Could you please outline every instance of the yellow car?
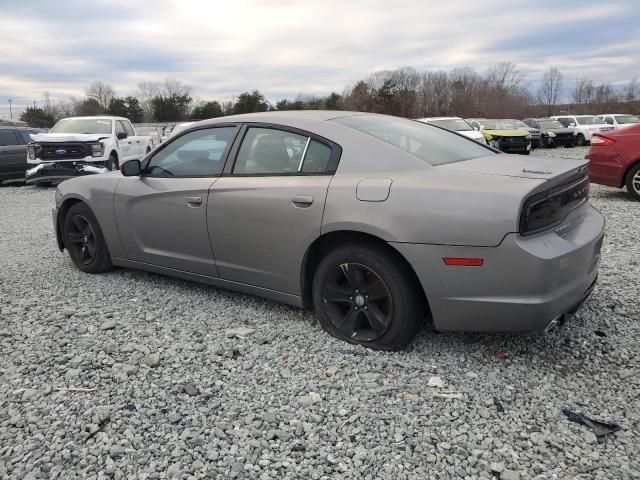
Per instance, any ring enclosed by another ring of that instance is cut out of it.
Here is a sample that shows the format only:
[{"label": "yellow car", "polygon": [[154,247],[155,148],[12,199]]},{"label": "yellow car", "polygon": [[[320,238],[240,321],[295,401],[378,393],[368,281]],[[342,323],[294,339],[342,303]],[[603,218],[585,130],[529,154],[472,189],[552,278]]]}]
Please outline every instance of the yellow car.
[{"label": "yellow car", "polygon": [[528,131],[518,129],[516,124],[506,120],[484,119],[467,119],[471,126],[481,132],[490,146],[506,153],[516,153],[525,155],[529,155],[531,151],[531,137]]}]

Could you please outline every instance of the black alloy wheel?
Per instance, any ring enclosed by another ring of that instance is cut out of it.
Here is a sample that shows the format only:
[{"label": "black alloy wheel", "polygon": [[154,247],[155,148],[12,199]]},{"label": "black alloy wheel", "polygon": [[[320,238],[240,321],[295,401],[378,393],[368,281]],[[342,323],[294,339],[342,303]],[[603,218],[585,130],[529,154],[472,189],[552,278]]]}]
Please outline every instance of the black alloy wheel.
[{"label": "black alloy wheel", "polygon": [[95,234],[88,220],[80,214],[76,214],[71,217],[70,227],[67,231],[67,238],[69,243],[68,248],[73,249],[75,254],[84,265],[89,265],[95,259],[96,253],[96,243]]},{"label": "black alloy wheel", "polygon": [[333,275],[325,279],[323,287],[323,296],[328,316],[342,336],[358,341],[370,342],[379,338],[388,330],[393,314],[393,302],[388,288],[382,279],[371,269],[363,265],[355,263],[344,263],[335,268]]},{"label": "black alloy wheel", "polygon": [[323,255],[315,269],[312,285],[313,302],[321,325],[328,333],[344,341],[380,350],[400,350],[409,344],[416,335],[425,318],[427,302],[419,280],[405,259],[395,249],[375,242],[362,241],[357,243],[348,243],[335,247]]}]

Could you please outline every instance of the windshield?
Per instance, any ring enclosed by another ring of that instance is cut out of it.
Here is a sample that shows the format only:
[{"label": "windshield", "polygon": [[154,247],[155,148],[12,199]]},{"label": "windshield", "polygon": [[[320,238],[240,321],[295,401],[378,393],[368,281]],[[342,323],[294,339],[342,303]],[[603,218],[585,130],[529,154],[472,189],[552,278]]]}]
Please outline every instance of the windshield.
[{"label": "windshield", "polygon": [[59,121],[50,131],[50,133],[64,133],[87,134],[111,134],[112,128],[112,121],[109,119],[93,119],[80,118],[76,119],[64,119]]},{"label": "windshield", "polygon": [[619,124],[631,124],[640,123],[640,119],[638,116],[632,115],[619,115],[614,117]]},{"label": "windshield", "polygon": [[437,120],[429,120],[428,124],[429,123],[448,130],[457,132],[462,131],[473,131],[473,129],[465,120],[461,119],[439,119]]},{"label": "windshield", "polygon": [[425,123],[389,116],[358,115],[347,117],[337,118],[332,121],[355,129],[373,136],[397,147],[435,166],[495,154],[493,151],[472,140],[457,135]]},{"label": "windshield", "polygon": [[518,122],[523,123],[518,120],[484,120],[480,122],[486,130],[517,130],[520,128],[517,124]]},{"label": "windshield", "polygon": [[578,124],[579,125],[593,125],[606,124],[603,120],[598,117],[592,116],[586,116],[584,117],[575,117]]},{"label": "windshield", "polygon": [[555,120],[540,120],[539,123],[541,128],[551,129],[554,128],[564,128],[564,127],[559,121]]}]

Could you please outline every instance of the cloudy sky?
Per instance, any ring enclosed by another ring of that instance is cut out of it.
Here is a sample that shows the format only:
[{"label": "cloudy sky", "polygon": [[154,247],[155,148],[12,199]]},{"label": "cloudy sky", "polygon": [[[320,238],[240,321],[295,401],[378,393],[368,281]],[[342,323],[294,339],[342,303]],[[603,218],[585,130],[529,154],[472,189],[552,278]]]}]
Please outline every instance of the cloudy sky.
[{"label": "cloudy sky", "polygon": [[481,72],[494,62],[513,60],[533,87],[548,66],[557,66],[563,73],[567,90],[576,77],[584,76],[599,82],[624,83],[640,73],[640,0],[476,0],[472,1],[400,0],[252,0],[210,1],[124,0],[0,0],[0,116],[8,116],[8,98],[12,98],[17,111],[34,101],[41,102],[43,92],[48,90],[53,98],[82,97],[86,86],[97,79],[112,83],[119,95],[133,94],[139,81],[160,81],[169,76],[192,86],[194,95],[202,99],[225,99],[257,87],[272,101],[302,92],[322,95],[338,91],[377,70],[409,65],[422,69],[445,70],[466,65]]}]

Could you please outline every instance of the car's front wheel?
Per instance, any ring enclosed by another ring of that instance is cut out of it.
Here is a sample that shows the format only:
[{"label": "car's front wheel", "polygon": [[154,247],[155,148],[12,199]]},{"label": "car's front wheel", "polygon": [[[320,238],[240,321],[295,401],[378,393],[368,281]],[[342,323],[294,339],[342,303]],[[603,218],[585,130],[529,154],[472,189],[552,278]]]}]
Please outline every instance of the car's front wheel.
[{"label": "car's front wheel", "polygon": [[628,191],[636,200],[640,200],[640,162],[630,169],[627,174],[625,183]]},{"label": "car's front wheel", "polygon": [[576,140],[575,145],[580,146],[585,146],[586,144],[586,140],[584,135],[583,134],[579,134],[576,136]]},{"label": "car's front wheel", "polygon": [[380,350],[400,350],[413,340],[424,318],[426,302],[415,275],[398,254],[383,246],[366,244],[347,244],[334,249],[324,256],[317,267],[313,281],[313,301],[322,327],[330,334],[345,341]]},{"label": "car's front wheel", "polygon": [[105,163],[105,166],[109,171],[118,170],[119,166],[118,164],[118,160],[114,155],[110,155],[108,159]]},{"label": "car's front wheel", "polygon": [[63,240],[73,262],[77,268],[86,273],[101,273],[110,270],[112,266],[107,246],[96,218],[88,206],[83,203],[77,203],[70,207],[63,221]]}]

